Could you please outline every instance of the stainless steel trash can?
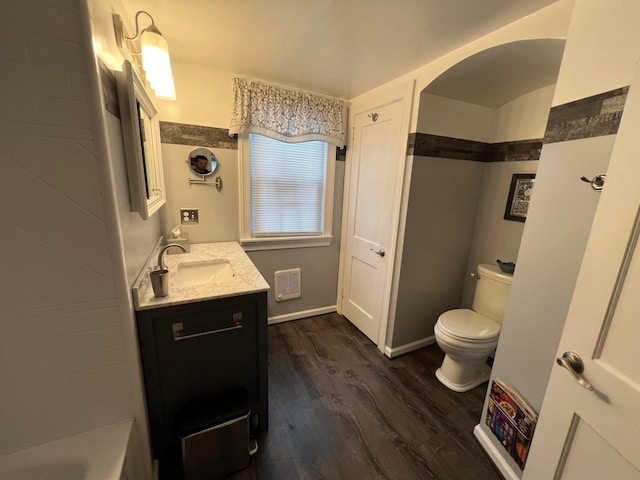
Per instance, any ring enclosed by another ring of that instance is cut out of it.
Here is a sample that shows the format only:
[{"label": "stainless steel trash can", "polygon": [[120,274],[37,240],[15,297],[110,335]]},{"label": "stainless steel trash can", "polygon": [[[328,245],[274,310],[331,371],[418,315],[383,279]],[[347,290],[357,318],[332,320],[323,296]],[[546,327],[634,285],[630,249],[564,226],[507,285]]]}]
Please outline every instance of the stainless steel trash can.
[{"label": "stainless steel trash can", "polygon": [[247,392],[243,389],[237,389],[209,399],[201,399],[184,406],[178,415],[177,420],[181,442],[183,467],[186,480],[216,480],[247,467],[250,461],[249,434],[249,424],[250,412]]}]

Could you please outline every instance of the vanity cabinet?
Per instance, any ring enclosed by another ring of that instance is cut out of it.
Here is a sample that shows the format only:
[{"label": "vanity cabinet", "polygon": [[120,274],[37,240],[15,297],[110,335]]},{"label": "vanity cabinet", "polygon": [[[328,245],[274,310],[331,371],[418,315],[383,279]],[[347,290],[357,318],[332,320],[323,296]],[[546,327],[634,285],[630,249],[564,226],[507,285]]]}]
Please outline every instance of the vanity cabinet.
[{"label": "vanity cabinet", "polygon": [[174,456],[179,449],[180,440],[176,432],[175,416],[182,409],[186,409],[191,402],[220,394],[242,386],[248,393],[251,412],[250,428],[253,435],[268,427],[267,344],[267,319],[266,292],[255,293],[137,311],[136,316],[154,455],[162,463],[163,459]]}]

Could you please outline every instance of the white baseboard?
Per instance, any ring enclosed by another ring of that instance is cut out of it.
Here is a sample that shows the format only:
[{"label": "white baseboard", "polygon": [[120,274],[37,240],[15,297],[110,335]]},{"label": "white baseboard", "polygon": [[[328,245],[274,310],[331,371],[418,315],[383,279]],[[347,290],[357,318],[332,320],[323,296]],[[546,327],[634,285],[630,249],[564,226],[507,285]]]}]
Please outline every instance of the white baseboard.
[{"label": "white baseboard", "polygon": [[431,336],[397,347],[385,347],[384,353],[388,358],[392,359],[399,356],[419,349],[436,343],[435,336]]},{"label": "white baseboard", "polygon": [[269,326],[270,325],[300,319],[312,316],[320,315],[335,312],[337,311],[336,305],[331,305],[333,306],[329,306],[303,311],[290,313],[288,314],[271,317],[269,317],[267,322]]},{"label": "white baseboard", "polygon": [[506,480],[520,480],[520,477],[516,474],[495,445],[490,439],[480,425],[476,425],[473,431],[474,435],[482,447],[501,473]]}]

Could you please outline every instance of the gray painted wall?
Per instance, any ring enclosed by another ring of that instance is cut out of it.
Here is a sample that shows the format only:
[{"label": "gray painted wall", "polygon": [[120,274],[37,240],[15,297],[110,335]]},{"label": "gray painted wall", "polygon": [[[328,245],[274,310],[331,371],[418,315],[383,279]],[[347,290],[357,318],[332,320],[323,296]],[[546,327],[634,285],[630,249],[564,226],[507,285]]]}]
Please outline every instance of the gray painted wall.
[{"label": "gray painted wall", "polygon": [[463,280],[466,271],[477,207],[481,192],[484,164],[480,162],[416,156],[413,160],[413,164],[401,267],[393,336],[391,348],[432,336],[435,323],[442,312],[459,306],[462,294]]},{"label": "gray painted wall", "polygon": [[198,208],[199,224],[183,225],[181,230],[188,234],[190,243],[220,242],[237,241],[239,236],[238,150],[221,148],[206,147],[216,155],[218,162],[218,167],[215,173],[206,180],[212,185],[215,177],[220,176],[224,185],[219,193],[213,186],[189,185],[188,179],[200,179],[192,174],[186,162],[190,152],[199,147],[193,146],[162,143],[163,162],[167,195],[167,203],[158,216],[161,218],[161,232],[167,236],[175,226],[180,224],[180,208]]}]

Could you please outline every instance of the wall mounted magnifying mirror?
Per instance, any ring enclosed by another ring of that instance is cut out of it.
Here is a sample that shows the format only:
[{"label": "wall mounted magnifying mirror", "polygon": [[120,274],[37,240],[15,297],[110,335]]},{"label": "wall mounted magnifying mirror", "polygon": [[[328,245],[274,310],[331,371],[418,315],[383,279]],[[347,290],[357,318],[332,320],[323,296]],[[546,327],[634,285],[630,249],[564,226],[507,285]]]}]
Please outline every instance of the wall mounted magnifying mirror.
[{"label": "wall mounted magnifying mirror", "polygon": [[196,175],[204,177],[213,174],[217,168],[217,159],[214,153],[205,148],[198,148],[191,151],[186,161],[192,173]]}]

